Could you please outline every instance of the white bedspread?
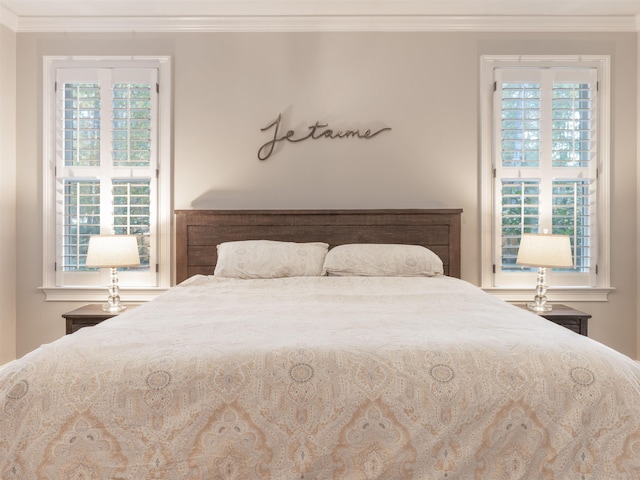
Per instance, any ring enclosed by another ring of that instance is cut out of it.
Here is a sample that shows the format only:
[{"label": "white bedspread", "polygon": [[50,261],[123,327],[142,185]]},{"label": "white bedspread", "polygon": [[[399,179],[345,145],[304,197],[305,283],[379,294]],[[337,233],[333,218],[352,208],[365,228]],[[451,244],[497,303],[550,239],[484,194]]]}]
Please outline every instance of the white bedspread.
[{"label": "white bedspread", "polygon": [[599,479],[640,479],[640,365],[598,343],[488,295],[468,283],[448,277],[408,278],[315,277],[265,280],[228,280],[198,275],[145,305],[42,347],[0,371],[0,478],[5,479],[374,479]]}]

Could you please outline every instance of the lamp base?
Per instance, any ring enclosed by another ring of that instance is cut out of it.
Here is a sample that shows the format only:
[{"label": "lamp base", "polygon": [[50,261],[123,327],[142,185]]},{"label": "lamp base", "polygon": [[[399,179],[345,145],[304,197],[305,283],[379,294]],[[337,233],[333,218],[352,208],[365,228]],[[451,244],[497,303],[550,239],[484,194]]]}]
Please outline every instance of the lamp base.
[{"label": "lamp base", "polygon": [[545,277],[546,273],[546,267],[539,267],[538,272],[536,290],[536,294],[534,298],[534,302],[527,303],[527,308],[537,313],[548,312],[552,310],[552,305],[547,303],[546,292],[547,289]]},{"label": "lamp base", "polygon": [[116,304],[106,303],[102,305],[102,310],[109,313],[119,313],[123,311],[127,308],[126,306],[118,303],[119,304]]},{"label": "lamp base", "polygon": [[117,269],[114,267],[110,267],[110,278],[109,295],[106,304],[103,304],[102,309],[103,311],[115,314],[121,312],[126,309],[126,306],[120,303]]},{"label": "lamp base", "polygon": [[552,311],[552,305],[547,303],[542,304],[538,304],[534,302],[529,302],[531,303],[527,303],[527,307],[531,310],[538,313],[543,312],[547,312]]}]

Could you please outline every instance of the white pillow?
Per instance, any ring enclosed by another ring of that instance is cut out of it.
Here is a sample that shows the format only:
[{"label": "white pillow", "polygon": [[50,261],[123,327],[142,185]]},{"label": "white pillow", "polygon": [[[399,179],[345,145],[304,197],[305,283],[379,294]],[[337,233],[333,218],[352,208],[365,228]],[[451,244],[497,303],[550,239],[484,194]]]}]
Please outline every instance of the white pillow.
[{"label": "white pillow", "polygon": [[252,279],[289,277],[298,276],[322,276],[323,263],[328,250],[328,244],[319,242],[307,243],[284,242],[264,240],[248,240],[222,243],[217,246],[218,257],[214,275],[220,277]]},{"label": "white pillow", "polygon": [[323,274],[339,276],[429,276],[442,275],[444,271],[442,260],[433,252],[425,247],[416,245],[376,244],[345,244],[331,249],[326,256],[323,270]]}]

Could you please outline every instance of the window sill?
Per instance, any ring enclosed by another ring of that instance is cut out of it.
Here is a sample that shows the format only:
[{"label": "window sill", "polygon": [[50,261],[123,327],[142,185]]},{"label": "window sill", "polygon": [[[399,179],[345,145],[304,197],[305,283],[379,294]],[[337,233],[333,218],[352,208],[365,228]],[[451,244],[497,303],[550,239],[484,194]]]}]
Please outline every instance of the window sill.
[{"label": "window sill", "polygon": [[[41,287],[38,289],[45,294],[45,301],[72,301],[95,302],[102,302],[107,300],[108,294],[108,287]],[[119,294],[122,302],[146,302],[152,300],[162,293],[168,290],[167,288],[155,287],[120,287]]]},{"label": "window sill", "polygon": [[[546,293],[546,296],[549,301],[556,302],[604,302],[608,301],[608,295],[616,289],[612,287],[583,287],[561,288],[549,288]],[[519,302],[532,301],[535,294],[535,287],[490,287],[488,288],[483,288],[484,291],[499,298],[509,302]]]}]

